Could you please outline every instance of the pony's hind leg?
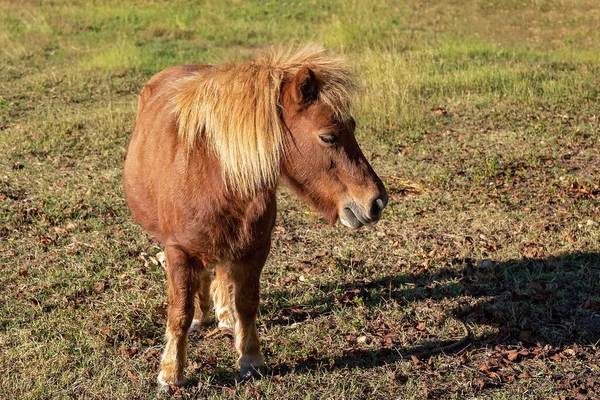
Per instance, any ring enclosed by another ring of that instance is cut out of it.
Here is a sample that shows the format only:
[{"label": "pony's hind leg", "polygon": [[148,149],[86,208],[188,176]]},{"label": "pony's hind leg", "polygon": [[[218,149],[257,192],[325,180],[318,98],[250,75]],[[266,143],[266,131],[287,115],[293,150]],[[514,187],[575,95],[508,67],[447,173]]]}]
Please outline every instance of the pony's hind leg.
[{"label": "pony's hind leg", "polygon": [[231,308],[230,299],[232,287],[228,278],[228,266],[224,265],[216,265],[216,277],[212,282],[210,289],[210,293],[215,307],[215,315],[218,321],[218,327],[222,330],[229,330],[233,332],[234,328],[233,311]]},{"label": "pony's hind leg", "polygon": [[188,331],[194,316],[194,298],[200,286],[199,274],[205,268],[199,261],[190,257],[177,247],[168,245],[165,250],[167,268],[168,306],[168,319],[166,335],[167,343],[161,362],[161,370],[158,376],[158,382],[163,387],[170,385],[180,386],[185,382],[183,372],[187,356]]},{"label": "pony's hind leg", "polygon": [[259,279],[263,264],[238,263],[231,265],[229,277],[233,288],[233,294],[234,326],[235,346],[239,356],[238,362],[240,369],[240,376],[243,379],[259,376],[264,366],[264,358],[261,352],[257,329],[256,321],[259,305]]},{"label": "pony's hind leg", "polygon": [[194,332],[200,330],[201,326],[211,323],[210,311],[211,303],[210,295],[211,279],[211,275],[209,270],[205,268],[199,273],[198,277],[200,281],[199,284],[199,288],[194,298],[195,309],[193,321],[189,329],[190,332]]}]

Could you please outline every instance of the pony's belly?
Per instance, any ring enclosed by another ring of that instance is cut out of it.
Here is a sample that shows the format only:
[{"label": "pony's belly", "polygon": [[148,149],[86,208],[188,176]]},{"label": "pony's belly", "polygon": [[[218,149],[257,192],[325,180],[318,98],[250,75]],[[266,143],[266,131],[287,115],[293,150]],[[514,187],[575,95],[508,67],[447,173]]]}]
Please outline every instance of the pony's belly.
[{"label": "pony's belly", "polygon": [[154,191],[149,189],[148,174],[141,171],[148,171],[139,161],[136,153],[137,149],[133,142],[132,142],[128,151],[128,155],[125,163],[123,180],[126,202],[131,211],[133,220],[140,225],[157,239],[162,242],[162,236],[159,230],[159,223],[156,204],[156,197]]}]

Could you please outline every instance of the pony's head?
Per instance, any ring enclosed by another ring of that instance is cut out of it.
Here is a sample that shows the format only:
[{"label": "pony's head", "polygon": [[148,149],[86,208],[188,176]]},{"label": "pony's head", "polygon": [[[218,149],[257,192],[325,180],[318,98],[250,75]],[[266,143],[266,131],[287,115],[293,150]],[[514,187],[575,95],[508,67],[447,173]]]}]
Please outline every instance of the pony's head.
[{"label": "pony's head", "polygon": [[318,46],[308,46],[296,51],[274,51],[257,60],[241,64],[227,64],[207,69],[175,83],[177,89],[173,104],[178,120],[179,136],[189,151],[198,145],[200,136],[218,159],[226,189],[237,196],[251,197],[264,190],[274,188],[282,175],[296,192],[306,199],[332,223],[339,217],[344,225],[354,228],[377,223],[388,199],[384,186],[361,151],[354,136],[355,123],[350,113],[350,101],[354,83],[342,60]]},{"label": "pony's head", "polygon": [[352,83],[345,71],[333,61],[329,67],[305,65],[299,68],[284,81],[281,94],[282,117],[288,131],[284,138],[284,148],[282,164],[282,174],[284,178],[295,191],[305,198],[333,224],[338,217],[344,225],[354,229],[375,224],[380,219],[382,212],[388,201],[388,197],[381,180],[374,171],[358,145],[355,135],[355,122],[349,111],[349,93]]}]

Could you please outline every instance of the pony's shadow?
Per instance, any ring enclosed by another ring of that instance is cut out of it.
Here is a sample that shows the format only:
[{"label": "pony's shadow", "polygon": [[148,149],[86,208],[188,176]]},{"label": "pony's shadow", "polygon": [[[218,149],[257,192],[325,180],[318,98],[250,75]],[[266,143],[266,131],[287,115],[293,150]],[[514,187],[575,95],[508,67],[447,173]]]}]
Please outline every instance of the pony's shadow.
[{"label": "pony's shadow", "polygon": [[[324,315],[340,304],[339,293],[351,292],[362,298],[362,307],[377,307],[392,299],[411,302],[429,299],[460,298],[457,306],[447,315],[471,327],[481,325],[498,327],[497,333],[470,337],[465,344],[443,352],[449,354],[464,350],[467,346],[470,350],[498,344],[510,344],[566,346],[574,344],[586,345],[600,341],[600,303],[594,301],[600,292],[600,253],[577,252],[556,257],[530,259],[526,258],[501,262],[489,260],[478,261],[471,259],[451,260],[462,267],[383,277],[376,280],[321,286],[318,294],[312,298],[308,305],[319,305],[318,310],[307,310],[307,304],[281,310],[277,316],[263,322],[267,329],[275,325],[301,323]],[[436,354],[439,349],[450,345],[453,341],[433,341],[421,345],[402,349],[382,347],[375,349],[353,349],[336,358],[309,357],[293,365],[280,365],[268,370],[269,376],[308,372],[322,368],[333,369],[371,368],[392,363],[417,354]],[[281,297],[281,293],[271,292],[270,296]],[[343,307],[354,307],[350,301]]]}]

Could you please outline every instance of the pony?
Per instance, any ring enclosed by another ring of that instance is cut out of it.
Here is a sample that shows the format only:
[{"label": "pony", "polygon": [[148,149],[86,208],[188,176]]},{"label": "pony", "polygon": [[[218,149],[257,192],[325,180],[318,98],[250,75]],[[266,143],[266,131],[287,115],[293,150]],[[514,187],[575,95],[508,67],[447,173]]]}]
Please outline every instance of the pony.
[{"label": "pony", "polygon": [[152,77],[139,93],[135,128],[129,143],[124,168],[124,191],[133,219],[165,247],[168,305],[166,340],[158,381],[162,387],[183,385],[189,332],[209,322],[212,301],[219,328],[232,330],[241,374],[242,379],[260,376],[264,366],[256,324],[259,301],[259,278],[269,253],[276,214],[276,190],[281,181],[309,203],[332,225],[337,221],[353,229],[373,225],[379,220],[388,200],[385,188],[358,146],[354,133],[355,123],[350,111],[355,85],[352,75],[343,59],[319,46],[312,45],[295,50],[272,50],[252,61],[215,65],[185,65],[168,68]]}]

